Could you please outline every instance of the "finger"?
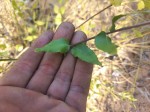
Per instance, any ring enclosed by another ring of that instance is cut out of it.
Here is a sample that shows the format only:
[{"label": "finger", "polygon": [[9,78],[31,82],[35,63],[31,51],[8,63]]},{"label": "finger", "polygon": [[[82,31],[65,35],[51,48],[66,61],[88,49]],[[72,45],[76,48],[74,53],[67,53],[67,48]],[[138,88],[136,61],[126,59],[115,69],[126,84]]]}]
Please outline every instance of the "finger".
[{"label": "finger", "polygon": [[[48,95],[55,98],[59,100],[64,100],[68,92],[70,85],[72,79],[75,66],[76,62],[76,60],[71,54],[70,52],[64,59],[56,75],[54,80],[50,86],[47,93]],[[86,37],[87,36],[83,33],[79,31],[75,33],[73,37],[72,44],[74,44],[84,40]]]},{"label": "finger", "polygon": [[[53,80],[55,75],[61,64],[63,57],[63,55],[59,53],[46,53],[44,56],[40,65],[34,76],[32,78],[27,86],[27,88],[33,90],[46,94],[47,90],[48,90],[49,86]],[[66,23],[62,23],[59,27],[55,34],[53,39],[55,40],[56,39],[62,38],[62,37],[67,39],[70,40],[71,40],[72,37],[75,29],[73,25],[70,23],[64,22]]]},{"label": "finger", "polygon": [[84,112],[86,108],[86,101],[88,94],[90,84],[91,76],[93,68],[93,65],[82,61],[79,59],[78,59],[76,64],[74,74],[70,88],[70,89],[66,97],[66,103],[67,103],[77,109],[81,111],[82,112]]},{"label": "finger", "polygon": [[10,86],[25,87],[28,82],[28,81],[32,75],[36,70],[36,69],[38,66],[44,54],[45,53],[38,53],[34,52],[34,49],[40,47],[41,47],[46,44],[51,40],[52,40],[53,36],[53,32],[48,31],[44,33],[43,33],[32,45],[20,58],[6,74],[5,76],[0,79],[0,85],[6,86]]}]

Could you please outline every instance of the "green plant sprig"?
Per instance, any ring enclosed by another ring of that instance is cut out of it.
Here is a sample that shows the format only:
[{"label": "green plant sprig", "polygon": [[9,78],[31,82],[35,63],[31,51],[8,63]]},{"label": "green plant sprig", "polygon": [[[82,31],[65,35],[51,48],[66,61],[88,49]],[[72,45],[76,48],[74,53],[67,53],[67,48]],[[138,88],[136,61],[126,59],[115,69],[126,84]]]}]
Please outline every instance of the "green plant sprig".
[{"label": "green plant sprig", "polygon": [[[137,25],[131,26],[126,27],[115,30],[114,31],[106,32],[107,35],[118,32],[128,30],[139,27],[143,26],[150,25],[150,21],[143,23]],[[95,39],[96,36],[89,38],[85,40],[75,44],[71,45],[71,47],[73,47],[79,44],[84,43],[93,39]]]},{"label": "green plant sprig", "polygon": [[150,23],[150,21],[148,22],[136,25],[122,28],[115,30],[115,23],[120,17],[124,17],[122,16],[116,16],[113,18],[119,17],[119,18],[112,22],[112,26],[111,27],[110,32],[105,33],[107,32],[102,31],[97,35],[93,37],[86,40],[85,40],[73,45],[70,45],[68,40],[64,38],[63,38],[56,40],[51,41],[50,43],[40,48],[36,48],[35,51],[38,52],[43,52],[60,53],[67,53],[69,50],[73,56],[78,58],[82,60],[83,61],[94,64],[101,65],[103,64],[101,63],[100,63],[95,53],[87,46],[86,46],[85,42],[89,41],[90,40],[95,39],[95,44],[98,49],[111,55],[115,55],[117,54],[117,50],[118,46],[113,43],[112,42],[111,38],[106,35],[121,31],[128,30],[134,28],[141,27],[139,26],[149,25]]}]

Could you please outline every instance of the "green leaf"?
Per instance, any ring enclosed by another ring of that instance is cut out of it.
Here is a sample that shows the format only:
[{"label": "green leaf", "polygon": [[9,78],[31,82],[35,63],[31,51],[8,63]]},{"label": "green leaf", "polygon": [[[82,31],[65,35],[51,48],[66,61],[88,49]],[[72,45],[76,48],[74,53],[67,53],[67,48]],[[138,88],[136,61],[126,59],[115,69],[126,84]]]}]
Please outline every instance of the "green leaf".
[{"label": "green leaf", "polygon": [[102,32],[95,37],[95,44],[97,48],[103,51],[113,55],[116,54],[117,54],[117,46],[113,43],[112,42],[110,38],[111,37],[106,36],[106,33],[102,31]]},{"label": "green leaf", "polygon": [[123,0],[110,0],[111,4],[115,6],[120,6]]},{"label": "green leaf", "polygon": [[65,7],[61,7],[60,10],[61,14],[64,14],[65,12]]},{"label": "green leaf", "polygon": [[37,36],[35,35],[30,35],[32,36],[28,36],[23,40],[26,40],[30,42],[31,42],[37,38]]},{"label": "green leaf", "polygon": [[32,33],[30,34],[34,33],[32,34],[36,33],[36,28],[32,27],[28,27],[27,29],[28,33]]},{"label": "green leaf", "polygon": [[133,30],[136,37],[143,37],[142,31],[141,33],[139,30],[138,30]]},{"label": "green leaf", "polygon": [[138,10],[141,10],[145,8],[145,4],[144,1],[140,1],[138,4]]},{"label": "green leaf", "polygon": [[58,1],[61,5],[63,2],[63,0],[58,0]]},{"label": "green leaf", "polygon": [[38,20],[39,21],[35,21],[35,24],[39,26],[41,26],[45,25],[45,22]]},{"label": "green leaf", "polygon": [[50,43],[41,48],[36,48],[35,51],[38,52],[53,52],[53,53],[57,52],[62,53],[66,53],[69,49],[70,48],[69,41],[64,38],[62,38],[60,39],[51,41]]},{"label": "green leaf", "polygon": [[115,23],[121,18],[125,16],[126,15],[116,15],[118,16],[114,16],[112,20],[112,25],[110,29],[111,32],[117,30],[115,29],[116,27]]},{"label": "green leaf", "polygon": [[54,7],[54,11],[55,13],[59,13],[60,11],[60,6],[59,8],[56,4]]},{"label": "green leaf", "polygon": [[15,1],[17,0],[12,0],[11,2],[14,9],[20,17],[23,17],[23,13],[22,13],[20,8],[19,7],[17,2]]},{"label": "green leaf", "polygon": [[18,9],[19,11],[18,6],[15,0],[12,0],[12,5],[15,10]]},{"label": "green leaf", "polygon": [[9,55],[9,53],[10,52],[6,51],[1,52],[0,50],[0,57],[6,56],[5,57]]},{"label": "green leaf", "polygon": [[57,15],[54,20],[56,25],[59,26],[62,22],[62,15],[61,14],[57,14]]},{"label": "green leaf", "polygon": [[97,57],[93,51],[84,44],[81,44],[77,45],[71,49],[71,52],[73,56],[77,57],[83,61],[94,64],[101,65],[101,63],[99,62]]},{"label": "green leaf", "polygon": [[5,44],[0,44],[0,49],[3,50],[7,47],[6,46]]},{"label": "green leaf", "polygon": [[39,3],[39,0],[35,0],[33,3],[32,8],[34,10],[38,7]]},{"label": "green leaf", "polygon": [[16,50],[20,52],[21,51],[23,50],[23,45],[19,44],[18,43],[15,47]]},{"label": "green leaf", "polygon": [[145,8],[148,9],[150,9],[150,0],[143,0],[144,4],[145,4]]}]

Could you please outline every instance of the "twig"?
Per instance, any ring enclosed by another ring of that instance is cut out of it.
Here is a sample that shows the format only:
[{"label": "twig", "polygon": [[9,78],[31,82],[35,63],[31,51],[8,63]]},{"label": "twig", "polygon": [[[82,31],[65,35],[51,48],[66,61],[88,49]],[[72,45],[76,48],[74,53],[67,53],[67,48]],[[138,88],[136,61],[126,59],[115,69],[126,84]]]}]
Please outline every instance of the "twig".
[{"label": "twig", "polygon": [[[139,24],[137,25],[127,27],[121,28],[111,32],[108,32],[106,33],[107,35],[110,34],[117,32],[123,31],[135,28],[147,25],[150,25],[150,21],[147,21],[149,22]],[[71,45],[71,48],[79,44],[84,43],[90,40],[95,39],[96,36],[89,38],[85,40],[75,44]]]},{"label": "twig", "polygon": [[104,11],[112,6],[113,5],[110,5],[108,6],[95,14],[88,19],[78,26],[75,28],[77,29],[83,25],[96,16]]},{"label": "twig", "polygon": [[0,59],[0,61],[16,61],[18,59]]},{"label": "twig", "polygon": [[148,25],[150,24],[150,21],[136,25],[122,28],[116,30],[111,32],[105,33],[107,34],[111,34],[117,32],[131,29],[143,26]]}]

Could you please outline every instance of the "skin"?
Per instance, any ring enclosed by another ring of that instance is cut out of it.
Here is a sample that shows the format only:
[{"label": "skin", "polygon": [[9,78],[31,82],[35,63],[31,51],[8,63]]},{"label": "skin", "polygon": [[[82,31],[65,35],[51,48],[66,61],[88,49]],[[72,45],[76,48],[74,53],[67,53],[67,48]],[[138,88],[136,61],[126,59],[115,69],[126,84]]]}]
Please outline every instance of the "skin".
[{"label": "skin", "polygon": [[93,68],[93,65],[87,63],[75,58],[69,53],[65,56],[61,54],[57,53],[38,53],[34,52],[35,48],[41,47],[53,40],[61,38],[67,38],[70,42],[72,44],[82,41],[87,38],[83,32],[79,31],[75,32],[74,26],[70,23],[64,22],[58,28],[55,33],[48,31],[42,34],[32,45],[19,59],[12,67],[0,80],[0,112],[86,112],[86,105],[87,97],[89,90],[90,81]]}]

